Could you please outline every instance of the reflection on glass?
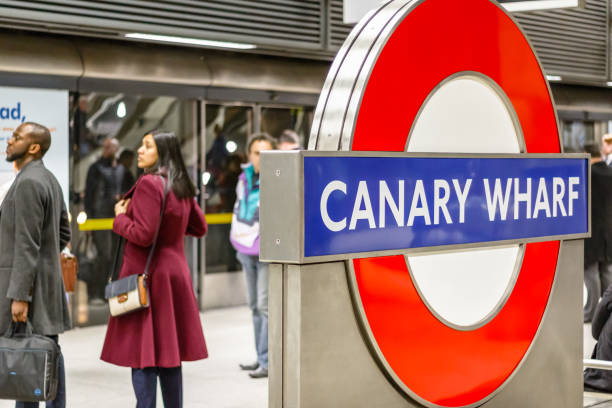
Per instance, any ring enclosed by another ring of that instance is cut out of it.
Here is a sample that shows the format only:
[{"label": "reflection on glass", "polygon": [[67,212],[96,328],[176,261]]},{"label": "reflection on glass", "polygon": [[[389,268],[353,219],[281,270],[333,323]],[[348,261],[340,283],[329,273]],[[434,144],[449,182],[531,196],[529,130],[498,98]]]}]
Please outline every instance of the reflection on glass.
[{"label": "reflection on glass", "polygon": [[313,118],[313,112],[312,108],[297,107],[291,108],[263,107],[261,110],[261,125],[262,131],[267,133],[278,140],[280,136],[284,131],[289,130],[295,132],[299,139],[300,148],[307,146],[309,134]]},{"label": "reflection on glass", "polygon": [[[143,97],[135,95],[90,93],[73,96],[71,112],[71,141],[73,148],[72,162],[71,213],[78,214],[77,225],[86,228],[92,228],[92,222],[114,218],[114,205],[134,184],[141,172],[136,167],[136,153],[144,134],[152,129],[160,128],[175,132],[181,139],[183,156],[194,181],[200,172],[197,165],[195,102],[185,101],[170,97]],[[111,274],[119,239],[112,231],[110,221],[89,230],[78,228],[74,231],[72,244],[79,261],[78,285],[75,297],[75,318],[78,325],[105,323],[108,317],[107,305],[104,299],[104,288]],[[193,272],[193,240],[188,238],[185,248]]]},{"label": "reflection on glass", "polygon": [[259,121],[255,120],[254,106],[244,106],[207,104],[205,112],[206,122],[206,171],[202,176],[202,182],[206,192],[206,214],[219,214],[218,221],[210,225],[206,243],[206,273],[213,273],[239,270],[240,266],[236,259],[235,251],[229,241],[231,215],[236,198],[235,188],[242,170],[240,166],[246,162],[246,150],[248,137],[257,130],[254,122],[259,122],[259,129],[278,140],[280,135],[287,130],[294,132],[297,136],[297,145],[292,148],[302,148],[307,145],[309,133],[313,118],[313,107],[261,107]]},{"label": "reflection on glass", "polygon": [[564,149],[565,152],[588,152],[592,153],[601,149],[601,140],[603,135],[611,131],[610,121],[595,121],[573,120],[565,120],[561,122],[561,131]]},{"label": "reflection on glass", "polygon": [[236,259],[235,251],[229,242],[230,217],[236,197],[235,189],[241,171],[241,165],[247,161],[245,151],[248,138],[253,133],[253,108],[249,106],[236,106],[214,105],[206,105],[206,171],[203,175],[202,181],[206,192],[206,214],[222,214],[226,216],[218,223],[209,225],[209,229],[206,241],[206,269],[207,273],[231,271],[240,269]]}]

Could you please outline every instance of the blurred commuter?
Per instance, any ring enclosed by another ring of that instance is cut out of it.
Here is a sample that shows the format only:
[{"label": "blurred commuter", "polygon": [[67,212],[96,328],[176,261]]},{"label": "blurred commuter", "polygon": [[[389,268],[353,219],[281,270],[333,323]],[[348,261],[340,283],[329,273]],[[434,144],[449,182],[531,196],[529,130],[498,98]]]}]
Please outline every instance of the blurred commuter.
[{"label": "blurred commuter", "polygon": [[194,198],[197,193],[195,186],[189,177],[181,153],[180,144],[173,132],[155,131],[145,135],[138,151],[138,167],[144,169],[145,173],[115,207],[114,231],[126,239],[123,261],[119,278],[144,273],[145,265],[155,238],[164,196],[164,184],[161,177],[167,180],[167,191],[166,202],[147,284],[150,292],[150,307],[128,314],[110,318],[101,357],[103,361],[118,365],[132,368],[132,381],[138,408],[155,408],[157,383],[159,377],[165,407],[182,407],[182,362],[204,359],[208,355],[200,319],[199,311],[184,250],[184,238],[186,234],[201,237],[206,233],[207,227],[203,212]]},{"label": "blurred commuter", "polygon": [[71,133],[70,136],[70,141],[71,145],[78,144],[79,147],[78,152],[83,157],[89,154],[93,149],[97,147],[96,137],[89,130],[87,125],[88,111],[88,97],[83,95],[79,97],[70,126]]},{"label": "blurred commuter", "polygon": [[207,212],[217,212],[215,213],[232,212],[236,200],[236,188],[239,177],[242,172],[241,166],[245,161],[244,155],[240,153],[234,153],[226,158],[222,171],[219,176],[215,186],[215,191],[213,195],[207,203]]},{"label": "blurred commuter", "polygon": [[215,138],[214,139],[211,147],[206,154],[206,169],[212,176],[212,180],[216,180],[222,172],[223,166],[226,159],[230,154],[226,147],[227,143],[226,137],[222,130],[222,128],[219,124],[215,124],[214,129]]},{"label": "blurred commuter", "polygon": [[278,144],[278,150],[301,150],[301,145],[299,139],[299,137],[295,131],[287,129],[280,134]]},{"label": "blurred commuter", "polygon": [[[612,282],[612,168],[603,160],[596,160],[591,167],[591,205],[592,233],[591,238],[585,239],[584,246],[584,280],[587,291],[587,302],[584,308],[584,322],[591,322],[599,299],[603,292]],[[602,139],[601,157],[612,159],[612,139],[606,137],[611,135],[605,135]],[[592,156],[599,156],[598,152],[594,151]]]},{"label": "blurred commuter", "polygon": [[[88,219],[105,218],[114,218],[114,206],[123,193],[127,191],[124,184],[126,175],[126,169],[116,161],[116,155],[119,149],[119,142],[113,138],[106,138],[103,143],[101,158],[90,166],[87,175],[84,201],[85,209]],[[112,231],[107,230],[91,231],[97,254],[97,261],[93,266],[91,273],[85,276],[89,300],[103,305],[104,289],[108,276],[108,266],[112,261],[112,256],[117,240]]]},{"label": "blurred commuter", "polygon": [[602,136],[602,145],[601,152],[603,161],[605,161],[607,165],[612,165],[612,133],[607,133]]},{"label": "blurred commuter", "polygon": [[[612,311],[612,284],[606,290],[595,311],[591,327],[592,335],[597,341],[591,356],[592,359],[612,361],[612,319],[609,318]],[[587,368],[584,372],[584,381],[585,391],[591,391],[612,393],[612,371]]]},{"label": "blurred commuter", "polygon": [[123,179],[122,188],[123,192],[127,192],[134,185],[135,181],[134,175],[131,170],[133,165],[133,161],[135,157],[134,151],[130,149],[123,149],[119,155],[118,162],[123,167],[125,171]]},{"label": "blurred commuter", "polygon": [[275,148],[275,142],[270,136],[264,133],[252,135],[248,142],[247,147],[249,162],[240,176],[236,190],[237,197],[234,209],[230,235],[230,240],[237,252],[237,257],[245,274],[248,304],[252,312],[257,361],[249,364],[240,364],[241,369],[251,371],[249,375],[253,378],[262,378],[268,376],[268,264],[259,261],[259,186],[260,152],[266,150],[271,150]]},{"label": "blurred commuter", "polygon": [[[0,297],[0,331],[4,333],[11,322],[31,322],[33,333],[50,337],[57,343],[59,334],[71,327],[68,305],[60,267],[60,253],[70,240],[70,227],[61,188],[55,177],[44,165],[42,159],[52,143],[50,133],[46,127],[35,123],[27,122],[17,128],[7,143],[7,161],[15,163],[18,173],[4,200],[0,217],[0,286],[6,291]],[[66,407],[64,359],[60,352],[58,390],[54,400],[47,402],[47,407]],[[16,407],[38,407],[38,402],[17,402]]]}]

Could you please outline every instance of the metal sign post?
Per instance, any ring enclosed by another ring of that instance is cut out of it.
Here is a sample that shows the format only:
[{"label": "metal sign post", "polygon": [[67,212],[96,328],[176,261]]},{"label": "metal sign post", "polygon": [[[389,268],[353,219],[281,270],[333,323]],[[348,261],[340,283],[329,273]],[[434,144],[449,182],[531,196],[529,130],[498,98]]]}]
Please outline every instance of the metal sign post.
[{"label": "metal sign post", "polygon": [[271,262],[269,311],[270,407],[579,407],[582,402],[582,238],[590,236],[590,174],[587,154],[562,154],[556,117],[548,85],[529,43],[511,18],[497,3],[487,0],[464,2],[399,0],[388,2],[354,29],[332,66],[317,108],[308,152],[263,152],[261,164],[261,260]]}]

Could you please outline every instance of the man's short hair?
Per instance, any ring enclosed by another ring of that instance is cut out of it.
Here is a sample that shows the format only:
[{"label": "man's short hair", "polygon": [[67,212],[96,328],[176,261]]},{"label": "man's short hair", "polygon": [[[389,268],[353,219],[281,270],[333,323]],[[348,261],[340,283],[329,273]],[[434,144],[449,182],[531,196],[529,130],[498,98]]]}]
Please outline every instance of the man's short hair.
[{"label": "man's short hair", "polygon": [[300,142],[299,137],[296,132],[290,129],[285,129],[280,135],[278,139],[279,139],[279,144],[286,143],[295,144],[300,145]]},{"label": "man's short hair", "polygon": [[262,132],[260,133],[256,133],[250,136],[247,143],[247,154],[250,153],[253,143],[260,141],[265,141],[271,144],[272,149],[276,149],[276,142],[269,134]]},{"label": "man's short hair", "polygon": [[594,144],[589,144],[584,146],[585,150],[586,153],[590,153],[592,158],[600,158],[601,156],[601,151],[598,145]]},{"label": "man's short hair", "polygon": [[136,155],[134,151],[130,149],[126,148],[124,149],[123,149],[119,155],[119,160],[121,160],[124,158],[132,158]]},{"label": "man's short hair", "polygon": [[50,132],[48,128],[44,126],[34,122],[25,122],[24,124],[29,128],[27,133],[31,139],[34,144],[39,144],[42,156],[44,156],[49,149],[51,145],[51,137]]}]

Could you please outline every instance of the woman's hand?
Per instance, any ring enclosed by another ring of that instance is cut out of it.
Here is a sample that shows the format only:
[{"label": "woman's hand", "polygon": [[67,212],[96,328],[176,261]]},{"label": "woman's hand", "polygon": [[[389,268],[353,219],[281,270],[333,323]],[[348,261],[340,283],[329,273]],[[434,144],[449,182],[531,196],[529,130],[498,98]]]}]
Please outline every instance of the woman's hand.
[{"label": "woman's hand", "polygon": [[127,211],[128,206],[131,200],[131,198],[129,199],[125,199],[121,200],[115,204],[115,209],[114,207],[115,212],[115,216],[117,216],[121,214],[125,214]]}]

